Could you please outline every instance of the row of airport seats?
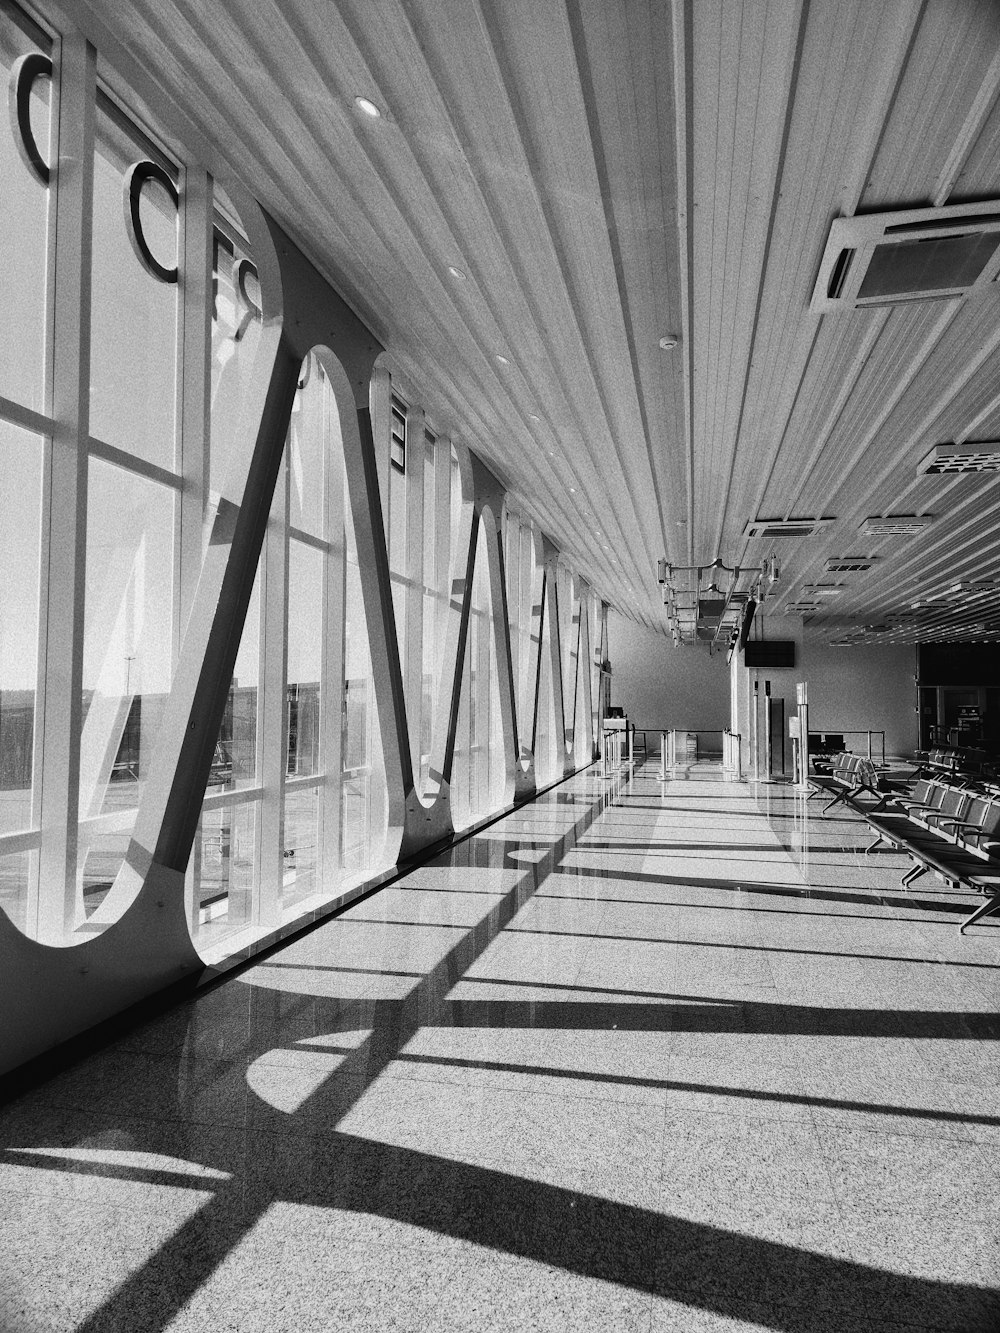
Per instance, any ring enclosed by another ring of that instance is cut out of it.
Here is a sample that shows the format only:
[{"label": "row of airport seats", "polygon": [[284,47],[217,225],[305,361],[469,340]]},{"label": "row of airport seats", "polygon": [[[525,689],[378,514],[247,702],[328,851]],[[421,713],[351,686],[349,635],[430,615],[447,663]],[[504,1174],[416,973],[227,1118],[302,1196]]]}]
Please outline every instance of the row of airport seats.
[{"label": "row of airport seats", "polygon": [[948,775],[970,778],[986,777],[992,778],[997,776],[997,765],[985,751],[970,748],[960,749],[937,748],[926,752],[917,752],[916,761],[916,777]]},{"label": "row of airport seats", "polygon": [[931,870],[937,873],[951,886],[985,894],[987,899],[960,925],[960,930],[1000,908],[1000,784],[946,767],[935,776],[920,776],[925,766],[921,765],[907,782],[888,775],[886,769],[861,756],[845,752],[836,756],[829,773],[811,775],[812,797],[824,793],[832,796],[823,813],[841,801],[863,814],[876,836],[866,853],[885,843],[912,856],[913,864],[900,879],[904,887]]},{"label": "row of airport seats", "polygon": [[914,863],[900,881],[906,887],[924,874],[934,870],[950,885],[984,893],[987,899],[959,927],[961,933],[977,920],[1000,908],[1000,791],[981,789],[943,779],[919,778],[906,796],[893,795],[881,808],[863,812],[877,838],[865,851],[872,851],[883,842],[910,855]]},{"label": "row of airport seats", "polygon": [[897,786],[886,775],[887,770],[870,759],[844,750],[833,756],[826,771],[810,774],[810,780],[814,788],[808,799],[824,793],[831,797],[824,809],[823,814],[840,802],[860,807],[861,798],[870,796],[879,801]]}]

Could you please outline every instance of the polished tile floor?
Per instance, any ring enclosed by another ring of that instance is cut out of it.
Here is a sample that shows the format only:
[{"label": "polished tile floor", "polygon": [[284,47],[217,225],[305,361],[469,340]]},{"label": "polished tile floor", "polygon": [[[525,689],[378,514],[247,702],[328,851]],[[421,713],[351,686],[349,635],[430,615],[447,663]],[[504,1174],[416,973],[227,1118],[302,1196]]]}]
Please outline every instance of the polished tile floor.
[{"label": "polished tile floor", "polygon": [[582,1330],[822,1333],[1000,1330],[1000,919],[986,920],[960,938],[956,925],[973,904],[928,877],[901,891],[899,855],[865,853],[864,823],[781,788],[727,783],[709,766],[662,784],[653,765],[613,785],[590,770],[181,1007],[171,1010],[0,1110],[0,1328],[5,1332],[327,1333],[331,1330]]}]

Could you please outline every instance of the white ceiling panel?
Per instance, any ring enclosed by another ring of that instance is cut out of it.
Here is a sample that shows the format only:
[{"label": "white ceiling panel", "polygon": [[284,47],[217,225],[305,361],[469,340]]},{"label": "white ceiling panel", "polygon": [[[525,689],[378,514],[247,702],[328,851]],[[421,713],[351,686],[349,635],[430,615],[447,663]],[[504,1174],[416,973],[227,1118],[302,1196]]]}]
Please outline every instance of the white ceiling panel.
[{"label": "white ceiling panel", "polygon": [[[1000,293],[813,316],[808,303],[834,217],[1000,196],[1000,6],[986,0],[442,0],[132,0],[66,0],[65,11],[82,23],[154,120],[198,147],[213,170],[239,174],[383,341],[436,429],[453,433],[478,452],[605,598],[640,621],[667,630],[654,561],[758,564],[778,546],[743,534],[750,519],[831,517],[809,537],[779,541],[783,576],[766,604],[776,612],[809,599],[802,585],[821,581],[830,555],[878,555],[871,571],[850,575],[809,619],[832,636],[898,616],[892,635],[916,634],[912,602],[941,597],[957,577],[1000,571],[997,477],[918,477],[916,464],[936,442],[993,436],[1000,430]],[[936,522],[912,539],[864,537],[859,527],[868,515],[925,512]],[[354,97],[370,96],[386,113],[376,122],[358,116]],[[680,338],[673,352],[658,346],[667,333]]]}]

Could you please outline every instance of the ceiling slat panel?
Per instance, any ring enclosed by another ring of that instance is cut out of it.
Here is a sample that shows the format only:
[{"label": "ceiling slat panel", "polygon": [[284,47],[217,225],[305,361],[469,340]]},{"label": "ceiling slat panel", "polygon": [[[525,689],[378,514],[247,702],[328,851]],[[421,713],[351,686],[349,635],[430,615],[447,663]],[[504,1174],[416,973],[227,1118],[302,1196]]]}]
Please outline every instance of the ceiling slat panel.
[{"label": "ceiling slat panel", "polygon": [[[860,1],[809,11],[775,212],[773,241],[765,276],[727,518],[725,549],[733,549],[747,520],[765,511],[774,515],[791,509],[788,463],[812,459],[813,436],[799,427],[791,431],[790,451],[780,452],[793,409],[812,424],[827,415],[826,396],[842,397],[842,375],[849,374],[870,316],[855,317],[856,332],[845,337],[842,324],[821,320],[808,312],[808,303],[831,218],[852,175],[852,164],[872,157],[883,125],[869,114],[870,105],[886,106],[912,30],[890,8]],[[811,351],[817,335],[827,347],[831,336],[837,336],[844,357],[833,363]],[[777,496],[767,486],[776,470],[780,473]]]}]

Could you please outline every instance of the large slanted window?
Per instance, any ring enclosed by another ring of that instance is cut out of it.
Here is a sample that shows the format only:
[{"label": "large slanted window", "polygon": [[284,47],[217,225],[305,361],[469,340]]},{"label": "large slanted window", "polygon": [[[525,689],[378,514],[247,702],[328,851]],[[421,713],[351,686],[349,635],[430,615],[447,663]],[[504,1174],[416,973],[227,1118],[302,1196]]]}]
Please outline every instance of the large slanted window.
[{"label": "large slanted window", "polygon": [[[302,364],[282,455],[260,416],[279,355],[270,287],[263,290],[254,255],[260,213],[237,184],[226,190],[145,107],[80,30],[57,34],[4,0],[0,4],[0,70],[13,114],[0,119],[0,477],[0,907],[27,935],[53,945],[80,944],[119,921],[146,882],[149,849],[190,826],[165,827],[190,704],[219,685],[200,653],[220,631],[218,598],[236,606],[229,562],[244,503],[269,508],[249,600],[210,765],[186,877],[188,927],[206,959],[222,957],[323,906],[383,870],[390,807],[400,809],[402,792],[388,792],[373,661],[399,661],[415,785],[428,803],[441,792],[448,725],[459,712],[452,785],[455,818],[468,824],[502,805],[512,764],[502,710],[507,645],[495,639],[501,595],[496,555],[478,530],[478,559],[469,569],[476,475],[465,447],[433,428],[414,384],[376,368],[378,459],[389,576],[360,563],[346,476],[343,429],[356,446],[356,403],[337,400],[344,371],[328,349],[317,348]],[[506,528],[507,590],[522,768],[560,772],[567,728],[583,736],[572,624],[546,624],[541,605],[541,534],[520,519]],[[552,708],[557,682],[543,651],[565,635],[563,695],[578,701],[563,724]],[[278,479],[271,497],[247,487],[267,449]],[[464,657],[455,661],[465,611],[469,622]],[[390,624],[368,623],[388,606]]]},{"label": "large slanted window", "polygon": [[380,868],[386,828],[387,800],[366,618],[346,484],[338,404],[320,353],[311,353],[303,363],[250,611],[247,618],[191,871],[194,926],[202,948],[231,949],[239,931],[272,928],[323,902]]}]

